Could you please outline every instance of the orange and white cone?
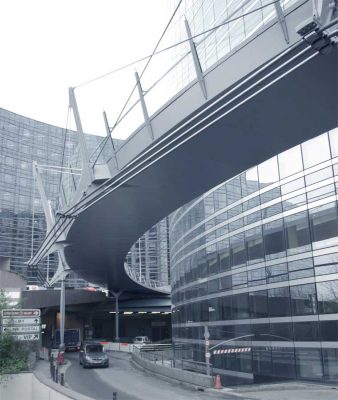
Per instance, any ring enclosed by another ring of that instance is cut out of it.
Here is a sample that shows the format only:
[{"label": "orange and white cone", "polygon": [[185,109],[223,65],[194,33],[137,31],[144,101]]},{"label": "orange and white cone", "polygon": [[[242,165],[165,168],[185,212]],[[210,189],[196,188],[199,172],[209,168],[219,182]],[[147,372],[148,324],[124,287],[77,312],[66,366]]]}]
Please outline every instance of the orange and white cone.
[{"label": "orange and white cone", "polygon": [[222,389],[221,379],[219,374],[217,374],[215,380],[215,384],[214,388],[217,389]]}]

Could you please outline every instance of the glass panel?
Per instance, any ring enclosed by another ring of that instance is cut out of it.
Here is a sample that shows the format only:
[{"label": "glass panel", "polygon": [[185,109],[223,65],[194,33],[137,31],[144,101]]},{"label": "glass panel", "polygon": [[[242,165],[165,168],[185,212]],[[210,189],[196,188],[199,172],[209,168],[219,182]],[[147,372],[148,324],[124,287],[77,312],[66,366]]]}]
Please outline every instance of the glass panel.
[{"label": "glass panel", "polygon": [[244,237],[244,232],[241,233],[236,235],[235,235],[230,238],[230,244],[232,252],[232,256],[233,266],[239,266],[245,264],[246,260],[246,251]]},{"label": "glass panel", "polygon": [[248,261],[254,263],[252,262],[257,262],[264,259],[263,239],[261,226],[254,228],[245,232],[245,237],[247,249]]},{"label": "glass panel", "polygon": [[268,302],[267,293],[268,292],[266,290],[251,292],[249,295],[250,310],[250,314],[251,318],[263,318],[268,317]]},{"label": "glass panel", "polygon": [[265,187],[279,180],[279,176],[278,167],[277,157],[273,157],[258,166],[259,180],[261,188]]},{"label": "glass panel", "polygon": [[331,149],[332,157],[334,157],[338,156],[338,128],[335,128],[329,132],[330,143]]},{"label": "glass panel", "polygon": [[311,174],[310,174],[305,177],[306,185],[308,186],[315,183],[322,181],[331,177],[332,177],[333,173],[332,168],[331,166],[315,172]]},{"label": "glass panel", "polygon": [[321,314],[334,313],[338,313],[338,279],[333,281],[323,282],[317,283],[317,291],[318,303],[319,313]]},{"label": "glass panel", "polygon": [[281,218],[280,220],[274,221],[263,226],[264,238],[265,248],[265,252],[267,259],[275,258],[280,257],[285,254],[285,242],[283,225],[283,221]]},{"label": "glass panel", "polygon": [[229,240],[227,239],[221,241],[217,243],[217,245],[219,256],[220,267],[220,271],[225,271],[229,269],[230,269],[231,263],[231,256],[229,244]]},{"label": "glass panel", "polygon": [[281,179],[289,176],[300,171],[302,171],[303,167],[301,149],[299,145],[298,145],[278,155],[279,167],[280,175]]},{"label": "glass panel", "polygon": [[285,347],[280,347],[272,350],[272,375],[280,379],[283,378],[290,379],[294,379],[296,375],[294,349]]},{"label": "glass panel", "polygon": [[331,203],[309,210],[310,223],[313,242],[321,242],[319,243],[313,243],[314,248],[324,247],[332,245],[337,242],[338,228],[338,223],[337,212],[335,203]]},{"label": "glass panel", "polygon": [[307,211],[305,211],[300,213],[294,214],[284,219],[286,239],[288,254],[294,254],[300,252],[311,250],[311,242],[308,217]]},{"label": "glass panel", "polygon": [[316,165],[331,158],[327,132],[317,137],[306,142],[301,145],[302,149],[304,165],[305,169],[306,168]]},{"label": "glass panel", "polygon": [[235,319],[242,319],[249,318],[249,300],[248,293],[242,293],[244,294],[233,295],[232,298],[232,318]]},{"label": "glass panel", "polygon": [[293,324],[294,328],[294,333],[295,341],[320,341],[320,337],[319,322],[317,321],[310,321],[306,322],[296,322]]},{"label": "glass panel", "polygon": [[297,196],[287,200],[284,200],[282,203],[284,212],[285,211],[304,205],[305,203],[306,205],[306,195],[304,194]]},{"label": "glass panel", "polygon": [[338,367],[337,369],[338,361],[338,349],[324,349],[322,350],[323,356],[324,376],[324,380],[330,382],[336,383],[338,380]]},{"label": "glass panel", "polygon": [[284,264],[280,264],[272,266],[266,267],[266,271],[267,279],[268,283],[270,283],[288,280],[288,272],[287,263],[282,263]]},{"label": "glass panel", "polygon": [[296,359],[297,377],[301,379],[308,379],[321,380],[323,377],[323,373],[321,355],[321,351],[318,349],[309,349],[295,348],[296,355]]},{"label": "glass panel", "polygon": [[291,314],[289,288],[290,287],[281,287],[283,288],[268,289],[269,305],[269,313],[270,317],[287,316],[291,315]]},{"label": "glass panel", "polygon": [[248,282],[249,286],[255,286],[259,285],[266,284],[266,282],[265,267],[257,269],[248,271]]},{"label": "glass panel", "polygon": [[244,197],[259,190],[258,173],[257,167],[255,167],[251,169],[241,174],[241,176],[242,196]]},{"label": "glass panel", "polygon": [[294,286],[290,287],[290,291],[292,310],[293,315],[298,315],[317,314],[317,306],[315,284],[308,284],[306,285]]},{"label": "glass panel", "polygon": [[336,342],[338,338],[338,322],[337,320],[335,321],[322,321],[320,322],[321,326],[322,338],[323,341],[331,341]]},{"label": "glass panel", "polygon": [[291,192],[295,191],[304,187],[305,186],[303,177],[302,177],[295,180],[281,186],[281,191],[282,195],[285,195]]},{"label": "glass panel", "polygon": [[232,284],[234,288],[245,287],[247,287],[247,279],[248,281],[247,275],[247,271],[232,275]]},{"label": "glass panel", "polygon": [[314,190],[309,192],[307,192],[307,197],[309,202],[312,201],[318,200],[329,196],[335,194],[335,188],[334,184],[332,184]]}]

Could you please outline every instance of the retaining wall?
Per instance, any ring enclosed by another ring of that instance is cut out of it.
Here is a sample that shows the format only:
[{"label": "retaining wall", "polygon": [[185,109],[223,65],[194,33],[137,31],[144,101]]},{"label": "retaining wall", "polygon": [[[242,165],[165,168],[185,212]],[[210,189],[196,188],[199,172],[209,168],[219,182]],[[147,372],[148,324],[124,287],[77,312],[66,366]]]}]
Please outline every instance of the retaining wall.
[{"label": "retaining wall", "polygon": [[43,378],[38,378],[32,373],[22,373],[18,374],[5,376],[0,386],[0,400],[71,400],[93,400],[90,398],[72,391],[60,385],[54,383],[49,380],[48,385],[45,383]]},{"label": "retaining wall", "polygon": [[153,373],[158,374],[171,379],[175,380],[180,383],[188,384],[197,387],[210,388],[214,386],[214,381],[213,377],[193,372],[183,370],[175,368],[168,367],[158,364],[152,362],[144,359],[137,354],[132,352],[132,359],[136,364],[145,369]]}]

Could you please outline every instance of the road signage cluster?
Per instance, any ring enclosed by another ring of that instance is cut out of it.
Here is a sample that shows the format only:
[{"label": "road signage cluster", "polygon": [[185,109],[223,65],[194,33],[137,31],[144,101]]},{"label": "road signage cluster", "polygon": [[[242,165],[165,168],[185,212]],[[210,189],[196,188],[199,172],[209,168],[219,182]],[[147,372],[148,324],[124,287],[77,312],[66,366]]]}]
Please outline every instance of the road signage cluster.
[{"label": "road signage cluster", "polygon": [[6,309],[1,311],[1,332],[6,333],[10,333],[15,340],[24,341],[36,341],[40,340],[41,322],[40,317],[41,313],[39,309]]}]

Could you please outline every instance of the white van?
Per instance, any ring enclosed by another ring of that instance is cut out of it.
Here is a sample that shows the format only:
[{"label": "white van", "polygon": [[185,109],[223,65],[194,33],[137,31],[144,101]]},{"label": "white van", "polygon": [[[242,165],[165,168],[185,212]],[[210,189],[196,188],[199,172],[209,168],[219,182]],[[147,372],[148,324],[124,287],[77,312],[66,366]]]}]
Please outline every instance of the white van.
[{"label": "white van", "polygon": [[151,342],[147,336],[138,336],[133,339],[133,343],[136,344],[142,345],[151,343]]}]

